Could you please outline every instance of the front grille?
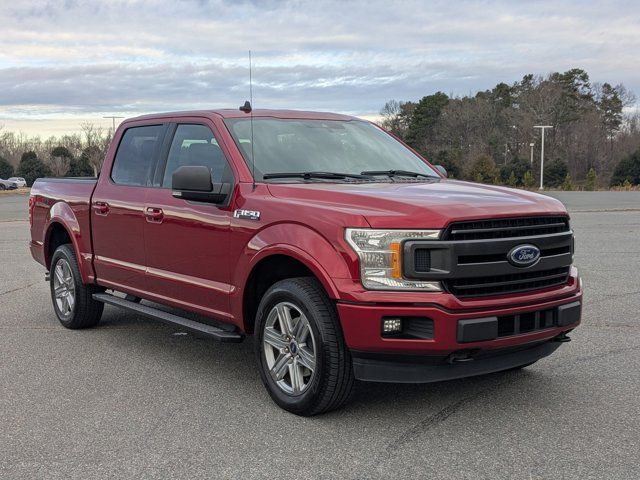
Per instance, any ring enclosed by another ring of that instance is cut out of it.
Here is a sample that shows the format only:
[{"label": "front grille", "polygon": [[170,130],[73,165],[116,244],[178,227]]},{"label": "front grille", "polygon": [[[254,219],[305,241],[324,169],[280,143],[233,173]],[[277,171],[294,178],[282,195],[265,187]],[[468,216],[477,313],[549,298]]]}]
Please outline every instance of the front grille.
[{"label": "front grille", "polygon": [[414,267],[416,272],[429,272],[430,268],[431,260],[431,253],[429,249],[423,249],[416,249],[415,252],[414,263]]},{"label": "front grille", "polygon": [[511,238],[545,235],[569,231],[569,225],[568,218],[563,216],[545,216],[543,217],[534,217],[512,218],[482,220],[458,222],[452,223],[446,230],[443,236],[443,240],[450,240],[454,241]]},{"label": "front grille", "polygon": [[486,276],[469,278],[451,279],[444,282],[445,288],[450,292],[458,297],[473,297],[514,293],[541,289],[565,284],[568,280],[570,267],[566,266],[552,269],[492,276]]}]

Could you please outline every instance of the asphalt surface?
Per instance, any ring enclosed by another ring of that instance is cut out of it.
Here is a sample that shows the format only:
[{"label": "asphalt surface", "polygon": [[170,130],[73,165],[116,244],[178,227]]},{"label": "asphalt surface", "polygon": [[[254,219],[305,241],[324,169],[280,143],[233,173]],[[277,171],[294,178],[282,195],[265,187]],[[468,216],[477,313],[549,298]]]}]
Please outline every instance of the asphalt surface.
[{"label": "asphalt surface", "polygon": [[353,402],[339,411],[313,418],[300,418],[276,408],[263,388],[254,365],[251,339],[240,345],[218,343],[182,334],[178,330],[108,307],[99,328],[74,332],[61,327],[53,314],[43,268],[31,260],[27,250],[28,228],[26,217],[26,197],[0,197],[0,478],[303,478],[640,479],[640,349],[640,193],[573,193],[558,194],[572,211],[572,224],[577,236],[576,264],[580,267],[586,288],[583,324],[571,334],[573,341],[526,370],[429,385],[360,384]]}]

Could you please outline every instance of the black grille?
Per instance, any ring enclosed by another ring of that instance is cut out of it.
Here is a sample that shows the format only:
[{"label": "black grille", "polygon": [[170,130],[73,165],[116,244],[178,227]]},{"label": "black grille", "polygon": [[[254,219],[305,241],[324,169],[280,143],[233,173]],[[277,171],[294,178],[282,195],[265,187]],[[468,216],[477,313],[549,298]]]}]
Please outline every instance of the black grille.
[{"label": "black grille", "polygon": [[422,248],[424,249],[416,249],[415,252],[414,263],[414,267],[416,272],[429,272],[430,270],[431,258],[431,254],[430,250]]},{"label": "black grille", "polygon": [[444,282],[446,288],[450,292],[459,297],[472,297],[492,295],[497,295],[541,289],[565,284],[568,279],[570,266],[546,270],[491,276],[487,276],[471,278],[451,279]]},{"label": "black grille", "polygon": [[452,223],[447,229],[442,239],[455,241],[464,240],[470,240],[493,239],[526,237],[559,233],[569,231],[569,225],[568,218],[563,216],[547,216],[543,217],[531,217],[496,219],[469,221]]},{"label": "black grille", "polygon": [[530,312],[514,315],[506,315],[498,317],[498,337],[504,337],[514,335],[527,333],[541,330],[555,326],[557,308],[538,311]]}]

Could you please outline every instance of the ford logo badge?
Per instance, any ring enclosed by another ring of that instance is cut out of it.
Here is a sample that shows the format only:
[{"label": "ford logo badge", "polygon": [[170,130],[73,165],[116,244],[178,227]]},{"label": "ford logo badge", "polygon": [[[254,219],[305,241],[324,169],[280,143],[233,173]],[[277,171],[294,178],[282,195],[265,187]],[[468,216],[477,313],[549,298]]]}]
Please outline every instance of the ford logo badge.
[{"label": "ford logo badge", "polygon": [[513,265],[517,267],[529,267],[535,264],[539,261],[541,252],[538,247],[528,244],[524,245],[520,245],[513,248],[508,254],[508,261]]}]

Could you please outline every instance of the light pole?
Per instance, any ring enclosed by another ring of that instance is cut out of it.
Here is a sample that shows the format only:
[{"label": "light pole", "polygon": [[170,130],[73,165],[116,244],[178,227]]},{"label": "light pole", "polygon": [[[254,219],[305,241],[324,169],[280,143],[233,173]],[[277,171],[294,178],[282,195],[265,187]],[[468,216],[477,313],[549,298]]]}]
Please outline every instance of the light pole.
[{"label": "light pole", "polygon": [[529,144],[530,148],[531,148],[531,152],[530,159],[531,167],[533,164],[533,158],[535,142],[534,144],[533,142]]},{"label": "light pole", "polygon": [[115,132],[115,120],[118,119],[125,118],[121,116],[105,116],[102,118],[108,119],[112,119],[112,126],[113,130],[111,131]]},{"label": "light pole", "polygon": [[541,152],[540,181],[540,185],[539,189],[543,191],[544,161],[544,148],[545,130],[548,128],[553,128],[553,126],[543,125],[540,125],[532,127],[541,129]]}]

